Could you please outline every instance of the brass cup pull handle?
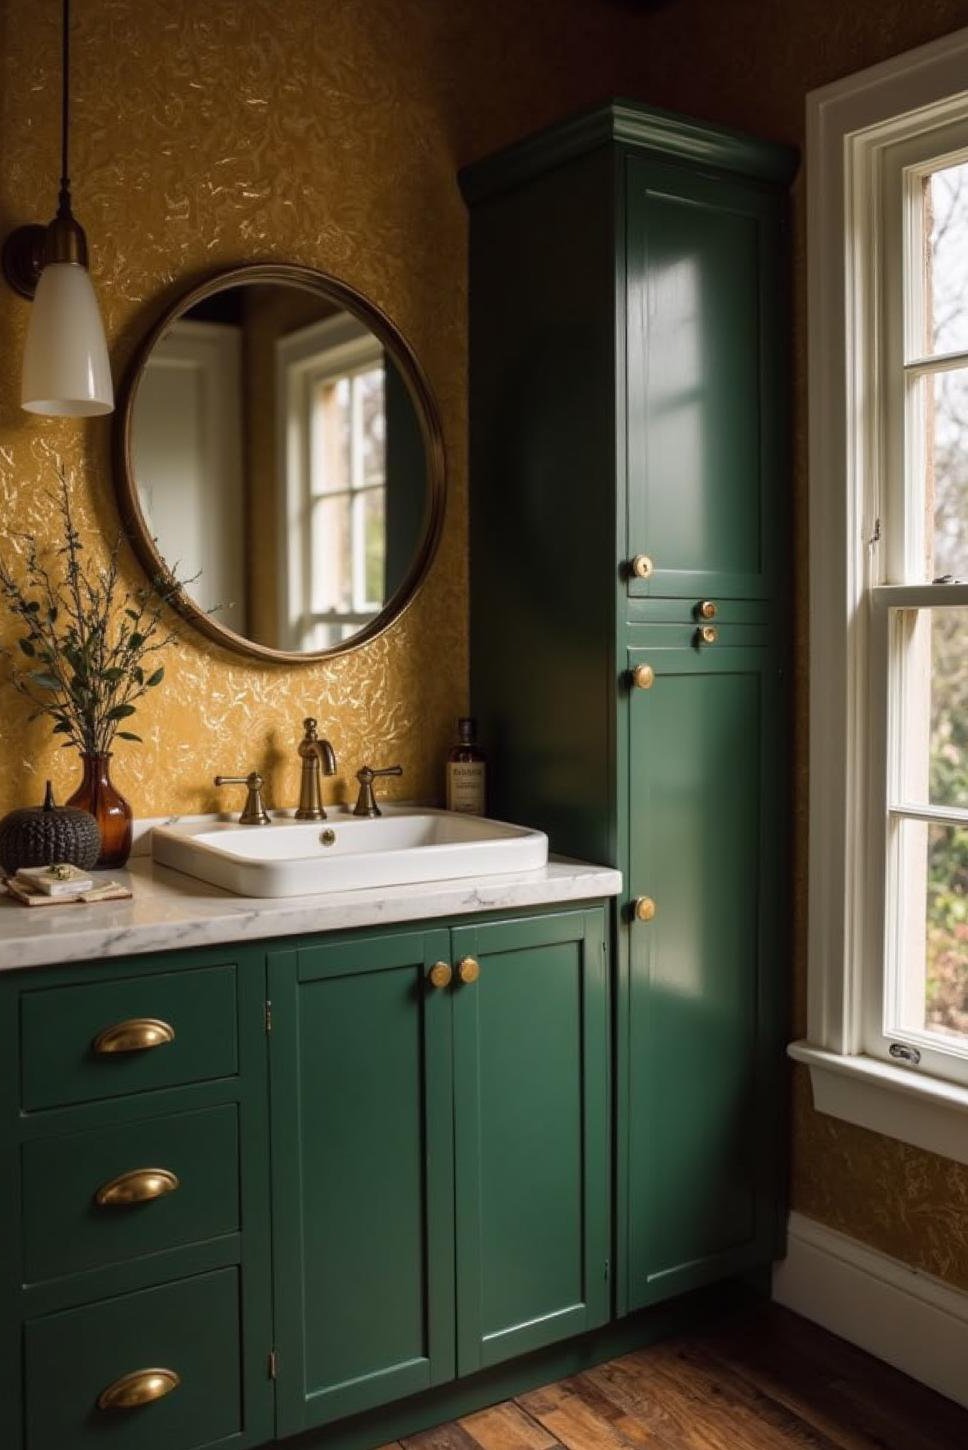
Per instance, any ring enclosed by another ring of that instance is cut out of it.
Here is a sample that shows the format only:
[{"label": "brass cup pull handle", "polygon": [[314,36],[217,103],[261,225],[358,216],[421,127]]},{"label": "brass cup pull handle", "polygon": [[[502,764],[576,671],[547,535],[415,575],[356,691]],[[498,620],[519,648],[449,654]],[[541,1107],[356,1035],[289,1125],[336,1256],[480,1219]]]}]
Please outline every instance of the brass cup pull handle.
[{"label": "brass cup pull handle", "polygon": [[164,1168],[144,1168],[126,1172],[103,1184],[95,1193],[95,1203],[100,1207],[125,1207],[153,1201],[176,1191],[180,1186],[180,1181],[176,1174]]},{"label": "brass cup pull handle", "polygon": [[167,1396],[180,1386],[181,1379],[177,1372],[168,1368],[148,1368],[126,1374],[105,1388],[97,1398],[97,1409],[104,1411],[124,1411],[141,1408]]},{"label": "brass cup pull handle", "polygon": [[437,961],[430,969],[428,973],[428,979],[432,987],[439,989],[447,987],[452,980],[453,972],[450,964],[443,961]]},{"label": "brass cup pull handle", "polygon": [[93,1050],[96,1055],[107,1055],[150,1050],[175,1041],[175,1030],[170,1024],[160,1019],[136,1018],[123,1021],[103,1030],[93,1041]]},{"label": "brass cup pull handle", "polygon": [[697,631],[697,635],[696,639],[697,645],[704,646],[710,646],[715,644],[718,639],[718,631],[716,627],[711,625],[703,625]]},{"label": "brass cup pull handle", "polygon": [[652,920],[656,914],[656,903],[651,897],[643,896],[634,899],[632,903],[632,909],[634,917],[637,921],[647,922]]},{"label": "brass cup pull handle", "polygon": [[630,562],[629,568],[632,575],[637,578],[646,579],[650,578],[654,571],[654,565],[652,560],[649,556],[642,554],[637,554]]},{"label": "brass cup pull handle", "polygon": [[460,959],[457,964],[457,974],[461,983],[469,985],[477,981],[480,975],[480,964],[475,958],[468,956]]},{"label": "brass cup pull handle", "polygon": [[643,663],[635,666],[631,673],[632,682],[635,688],[644,690],[652,687],[655,680],[655,673],[652,666]]}]

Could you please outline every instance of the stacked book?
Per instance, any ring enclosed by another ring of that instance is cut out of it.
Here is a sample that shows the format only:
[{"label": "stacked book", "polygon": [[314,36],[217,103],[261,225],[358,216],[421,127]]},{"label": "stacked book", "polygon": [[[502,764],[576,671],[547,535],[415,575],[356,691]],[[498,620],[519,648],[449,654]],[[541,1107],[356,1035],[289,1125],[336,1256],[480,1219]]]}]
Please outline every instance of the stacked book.
[{"label": "stacked book", "polygon": [[94,901],[116,899],[131,896],[130,890],[116,881],[97,884],[90,874],[69,863],[55,863],[50,865],[22,868],[5,881],[6,891],[17,900],[27,905],[49,905],[80,901]]}]

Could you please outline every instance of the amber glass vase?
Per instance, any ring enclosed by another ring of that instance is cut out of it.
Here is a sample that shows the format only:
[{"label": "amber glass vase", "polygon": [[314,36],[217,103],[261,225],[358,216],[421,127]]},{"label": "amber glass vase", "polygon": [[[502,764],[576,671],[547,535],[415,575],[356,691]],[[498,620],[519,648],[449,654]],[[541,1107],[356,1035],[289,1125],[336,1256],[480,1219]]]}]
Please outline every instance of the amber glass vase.
[{"label": "amber glass vase", "polygon": [[115,787],[110,778],[110,753],[94,755],[82,754],[83,774],[81,784],[66,804],[87,811],[95,818],[101,837],[101,850],[95,868],[118,868],[126,863],[131,849],[133,812],[129,804]]}]

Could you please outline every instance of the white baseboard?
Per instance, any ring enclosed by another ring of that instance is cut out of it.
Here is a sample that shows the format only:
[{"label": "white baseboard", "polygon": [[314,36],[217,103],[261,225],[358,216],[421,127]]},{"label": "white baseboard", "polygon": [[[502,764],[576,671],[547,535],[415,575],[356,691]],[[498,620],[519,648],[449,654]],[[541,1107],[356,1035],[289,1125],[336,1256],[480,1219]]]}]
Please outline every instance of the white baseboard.
[{"label": "white baseboard", "polygon": [[772,1298],[961,1404],[968,1406],[968,1294],[794,1211],[789,1220],[788,1257],[775,1266]]}]

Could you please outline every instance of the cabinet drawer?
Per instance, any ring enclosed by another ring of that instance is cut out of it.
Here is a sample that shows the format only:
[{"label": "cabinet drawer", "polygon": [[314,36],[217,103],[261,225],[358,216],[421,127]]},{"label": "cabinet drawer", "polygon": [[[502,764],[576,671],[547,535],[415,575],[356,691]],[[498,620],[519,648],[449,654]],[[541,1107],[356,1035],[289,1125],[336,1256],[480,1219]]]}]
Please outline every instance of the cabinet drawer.
[{"label": "cabinet drawer", "polygon": [[[22,1101],[25,1109],[39,1109],[116,1096],[236,1074],[237,1066],[236,966],[229,964],[207,968],[149,975],[111,981],[25,992],[21,999]],[[146,1021],[160,1024],[154,1034],[165,1039],[150,1047],[104,1041],[103,1035],[113,1028]],[[114,1044],[128,1050],[105,1051]]]},{"label": "cabinet drawer", "polygon": [[[26,1143],[22,1149],[24,1276],[28,1284],[232,1233],[239,1228],[239,1142],[237,1105],[227,1105]],[[98,1203],[97,1194],[115,1182],[114,1202]]]},{"label": "cabinet drawer", "polygon": [[[85,1450],[110,1445],[111,1450],[193,1450],[238,1433],[242,1425],[238,1270],[230,1268],[27,1322],[25,1331],[26,1450]],[[99,1396],[120,1380],[141,1370],[171,1370],[179,1381],[169,1393],[137,1408],[98,1408]]]}]

